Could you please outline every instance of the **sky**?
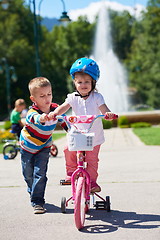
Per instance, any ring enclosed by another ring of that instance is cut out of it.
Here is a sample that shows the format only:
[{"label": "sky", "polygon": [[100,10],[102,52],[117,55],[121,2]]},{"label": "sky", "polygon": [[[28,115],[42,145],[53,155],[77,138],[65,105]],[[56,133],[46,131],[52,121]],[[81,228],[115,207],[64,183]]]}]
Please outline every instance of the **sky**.
[{"label": "sky", "polygon": [[[40,12],[41,17],[45,17],[54,18],[54,17],[58,18],[60,17],[63,10],[63,0],[35,0],[36,6],[36,12],[38,13]],[[65,9],[70,17],[70,18],[74,18],[73,20],[75,20],[75,16],[77,14],[84,11],[84,10],[88,11],[88,7],[90,7],[89,10],[90,12],[91,10],[90,4],[91,5],[95,7],[96,6],[95,3],[99,3],[103,1],[101,0],[64,0],[65,5]],[[136,4],[146,7],[148,0],[107,0],[108,4],[110,4],[114,5],[118,3],[119,8],[124,7],[122,6],[127,6],[133,9]],[[26,3],[29,4],[30,0],[26,0]],[[38,3],[42,2],[41,3],[41,4]]]}]

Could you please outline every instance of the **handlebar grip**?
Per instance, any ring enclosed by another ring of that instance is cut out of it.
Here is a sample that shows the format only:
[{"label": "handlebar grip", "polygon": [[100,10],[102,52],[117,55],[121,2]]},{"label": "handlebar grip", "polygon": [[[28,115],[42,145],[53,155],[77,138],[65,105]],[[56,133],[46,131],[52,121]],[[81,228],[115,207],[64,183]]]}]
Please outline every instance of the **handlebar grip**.
[{"label": "handlebar grip", "polygon": [[[112,118],[113,119],[117,119],[118,117],[117,113],[116,115],[115,113]],[[106,119],[110,119],[106,114],[104,118]]]}]

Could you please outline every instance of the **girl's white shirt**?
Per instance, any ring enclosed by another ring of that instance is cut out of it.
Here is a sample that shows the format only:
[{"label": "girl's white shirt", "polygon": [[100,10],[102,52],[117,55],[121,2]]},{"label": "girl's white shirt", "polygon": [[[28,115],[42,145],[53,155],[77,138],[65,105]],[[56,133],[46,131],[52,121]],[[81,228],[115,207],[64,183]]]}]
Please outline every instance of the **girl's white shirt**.
[{"label": "girl's white shirt", "polygon": [[[99,107],[105,103],[103,96],[100,93],[92,91],[88,98],[85,100],[79,96],[76,96],[77,92],[74,92],[70,94],[68,94],[66,100],[64,101],[72,107],[72,115],[97,115],[101,114]],[[102,121],[99,117],[94,123],[90,131],[90,132],[94,132],[95,134],[93,145],[95,146],[104,143],[105,139],[104,137],[104,133],[103,128]],[[76,126],[81,130],[88,129],[90,124],[86,123],[82,124],[80,123]]]}]

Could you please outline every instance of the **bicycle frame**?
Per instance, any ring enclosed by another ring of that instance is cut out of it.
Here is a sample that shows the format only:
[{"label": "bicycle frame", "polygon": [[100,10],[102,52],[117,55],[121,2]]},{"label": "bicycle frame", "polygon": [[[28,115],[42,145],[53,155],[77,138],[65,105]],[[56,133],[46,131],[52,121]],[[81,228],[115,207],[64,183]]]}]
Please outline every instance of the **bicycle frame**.
[{"label": "bicycle frame", "polygon": [[78,155],[83,154],[83,152],[79,151],[77,153],[78,165],[77,169],[74,171],[71,177],[72,189],[72,199],[75,200],[76,186],[74,183],[76,179],[76,177],[79,173],[80,174],[84,177],[86,178],[86,191],[85,196],[86,194],[86,200],[90,200],[90,176],[86,170],[85,171],[84,164],[84,158],[86,157],[82,156],[84,157],[78,157]]}]

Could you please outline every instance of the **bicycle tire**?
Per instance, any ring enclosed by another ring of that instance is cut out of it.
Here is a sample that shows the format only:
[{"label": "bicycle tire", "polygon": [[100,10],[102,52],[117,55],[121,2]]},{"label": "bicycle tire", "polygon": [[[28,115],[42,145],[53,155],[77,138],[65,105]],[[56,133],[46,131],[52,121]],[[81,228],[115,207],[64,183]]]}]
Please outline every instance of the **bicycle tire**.
[{"label": "bicycle tire", "polygon": [[108,196],[106,196],[106,208],[107,212],[110,212],[111,210],[110,204],[111,205],[110,201],[110,197]]},{"label": "bicycle tire", "polygon": [[4,145],[3,152],[4,159],[13,159],[17,156],[18,150],[17,152],[17,147],[16,146],[12,144],[9,144],[5,146]]},{"label": "bicycle tire", "polygon": [[80,229],[84,227],[85,218],[86,208],[85,190],[85,178],[83,177],[79,177],[77,181],[76,192],[75,198],[74,211],[74,216],[75,224],[78,230],[79,229]]},{"label": "bicycle tire", "polygon": [[58,149],[56,145],[54,144],[53,143],[50,149],[50,154],[54,157],[56,157],[58,154]]},{"label": "bicycle tire", "polygon": [[66,198],[64,197],[62,197],[61,202],[61,211],[62,213],[66,213]]},{"label": "bicycle tire", "polygon": [[90,208],[90,202],[87,202],[85,206],[85,213],[89,213],[88,212]]}]

